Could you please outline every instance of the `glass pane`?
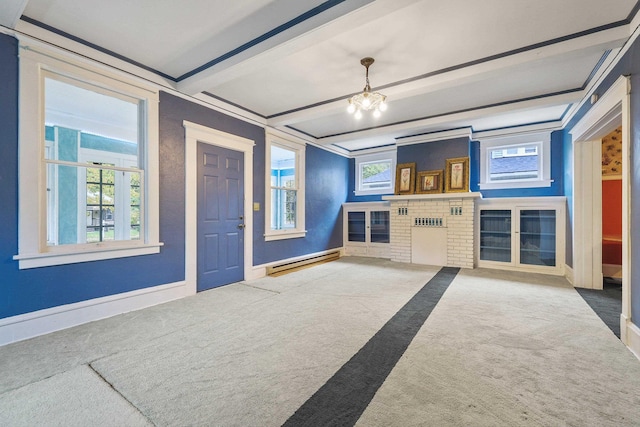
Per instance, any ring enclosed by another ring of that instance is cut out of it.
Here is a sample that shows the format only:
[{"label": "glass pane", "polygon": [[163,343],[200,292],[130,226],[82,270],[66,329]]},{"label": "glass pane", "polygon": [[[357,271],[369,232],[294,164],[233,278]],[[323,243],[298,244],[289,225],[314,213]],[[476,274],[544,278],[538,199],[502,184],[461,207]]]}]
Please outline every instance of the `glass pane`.
[{"label": "glass pane", "polygon": [[79,157],[79,150],[83,148],[99,152],[123,154],[138,157],[139,113],[140,106],[138,100],[132,99],[86,84],[72,84],[53,78],[45,77],[45,134],[47,139],[55,142],[56,149],[45,151],[46,158],[77,162]]},{"label": "glass pane", "polygon": [[272,186],[277,187],[296,188],[296,183],[295,158],[296,154],[295,151],[272,145],[271,148],[271,168]]},{"label": "glass pane", "polygon": [[390,241],[389,237],[390,233],[389,211],[373,211],[370,213],[371,229],[371,243],[389,243]]},{"label": "glass pane", "polygon": [[297,191],[293,190],[276,189],[272,189],[271,194],[271,227],[273,230],[292,229],[296,228],[297,210]]},{"label": "glass pane", "polygon": [[503,262],[511,262],[511,210],[482,210],[480,213],[480,259],[483,260]]},{"label": "glass pane", "polygon": [[360,164],[360,181],[362,190],[369,189],[386,189],[391,188],[391,161],[389,160],[375,162],[363,163]]},{"label": "glass pane", "polygon": [[348,240],[351,242],[366,242],[365,225],[365,211],[357,211],[355,212],[348,212],[348,218],[347,216],[348,226]]},{"label": "glass pane", "polygon": [[489,179],[493,181],[514,180],[535,179],[539,178],[539,156],[537,144],[527,144],[522,146],[505,148],[497,148],[490,150],[489,161],[489,170],[490,174]]},{"label": "glass pane", "polygon": [[522,210],[520,213],[520,264],[556,266],[556,214],[555,210]]}]

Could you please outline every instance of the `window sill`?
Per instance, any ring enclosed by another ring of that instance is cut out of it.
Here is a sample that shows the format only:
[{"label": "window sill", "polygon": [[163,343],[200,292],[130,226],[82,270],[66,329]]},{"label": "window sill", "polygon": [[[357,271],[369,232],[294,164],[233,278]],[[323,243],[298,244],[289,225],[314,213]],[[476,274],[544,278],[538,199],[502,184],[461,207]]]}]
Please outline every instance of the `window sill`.
[{"label": "window sill", "polygon": [[77,251],[69,252],[53,252],[15,255],[13,259],[19,261],[19,269],[25,269],[85,262],[146,255],[159,253],[163,243],[158,243],[125,247],[97,248],[88,249],[81,252]]},{"label": "window sill", "polygon": [[483,183],[479,183],[480,190],[508,189],[535,188],[550,187],[554,180],[538,180],[534,181],[525,181],[499,182]]},{"label": "window sill", "polygon": [[382,190],[355,190],[354,193],[355,196],[360,196],[379,195],[390,195],[394,194],[394,193],[392,189],[386,189]]},{"label": "window sill", "polygon": [[292,231],[287,231],[275,233],[265,234],[264,236],[266,241],[284,240],[286,239],[301,238],[306,236],[306,230],[301,231],[299,230],[290,230]]}]

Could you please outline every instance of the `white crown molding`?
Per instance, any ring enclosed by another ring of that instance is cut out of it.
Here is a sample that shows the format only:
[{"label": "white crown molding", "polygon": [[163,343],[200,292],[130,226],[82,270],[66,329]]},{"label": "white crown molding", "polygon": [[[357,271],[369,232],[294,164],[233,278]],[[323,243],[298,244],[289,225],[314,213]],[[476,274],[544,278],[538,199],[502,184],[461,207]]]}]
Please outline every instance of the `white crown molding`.
[{"label": "white crown molding", "polygon": [[553,131],[562,129],[562,121],[555,121],[552,122],[507,128],[495,130],[477,132],[473,133],[472,138],[474,140],[494,139],[529,135],[531,134],[550,133]]},{"label": "white crown molding", "polygon": [[466,127],[466,128],[435,132],[426,134],[408,137],[402,137],[396,138],[396,145],[401,146],[424,143],[442,141],[446,140],[466,137],[471,139],[472,132],[470,127]]}]

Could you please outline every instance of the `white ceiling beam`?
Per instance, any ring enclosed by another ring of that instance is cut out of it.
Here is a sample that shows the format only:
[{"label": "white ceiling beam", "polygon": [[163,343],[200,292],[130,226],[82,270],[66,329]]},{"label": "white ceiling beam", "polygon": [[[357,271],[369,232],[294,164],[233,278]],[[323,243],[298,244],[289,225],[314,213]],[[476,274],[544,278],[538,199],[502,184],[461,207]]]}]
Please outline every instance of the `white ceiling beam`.
[{"label": "white ceiling beam", "polygon": [[[556,57],[567,58],[591,52],[596,52],[620,47],[628,37],[628,26],[622,26],[577,38],[503,57],[436,75],[415,80],[396,86],[384,89],[372,88],[382,92],[387,96],[390,102],[408,97],[429,93],[483,80],[504,74],[510,73],[513,69],[526,66],[534,61]],[[346,98],[271,118],[267,122],[272,126],[284,126],[315,119],[342,110],[346,110]]]},{"label": "white ceiling beam", "polygon": [[374,138],[384,135],[395,135],[399,136],[414,132],[423,132],[427,129],[432,128],[436,128],[440,125],[449,125],[454,122],[463,122],[467,123],[474,120],[506,113],[511,113],[519,111],[524,112],[538,108],[572,104],[581,100],[585,91],[575,92],[534,99],[525,101],[500,105],[430,118],[394,125],[386,126],[330,137],[322,138],[318,139],[318,144],[324,145],[337,144],[365,139]]},{"label": "white ceiling beam", "polygon": [[338,34],[365,24],[371,20],[412,4],[419,0],[357,0],[357,2],[345,2],[330,9],[316,19],[311,19],[295,26],[282,33],[197,74],[179,82],[177,87],[181,92],[192,94],[209,90],[230,80],[249,74],[302,50],[306,49]]},{"label": "white ceiling beam", "polygon": [[29,0],[2,0],[0,3],[0,25],[13,29],[14,29],[19,19],[22,15],[26,7]]}]

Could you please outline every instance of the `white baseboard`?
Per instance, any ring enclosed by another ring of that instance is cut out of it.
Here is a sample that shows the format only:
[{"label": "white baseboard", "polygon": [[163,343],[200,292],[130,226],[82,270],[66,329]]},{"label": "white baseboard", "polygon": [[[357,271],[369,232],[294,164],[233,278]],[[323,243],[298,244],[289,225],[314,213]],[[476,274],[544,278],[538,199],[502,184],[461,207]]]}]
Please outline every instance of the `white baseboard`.
[{"label": "white baseboard", "polygon": [[134,291],[46,309],[2,319],[0,319],[0,345],[12,343],[89,322],[179,299],[187,295],[185,282],[177,282]]},{"label": "white baseboard", "polygon": [[574,285],[574,273],[573,268],[565,264],[564,266],[564,270],[565,274],[564,275],[571,285]]},{"label": "white baseboard", "polygon": [[621,339],[627,346],[634,355],[640,360],[640,328],[631,322],[626,319],[622,314],[621,317]]},{"label": "white baseboard", "polygon": [[609,277],[621,279],[622,277],[622,265],[607,264],[603,264],[602,266],[603,274],[604,277]]}]

